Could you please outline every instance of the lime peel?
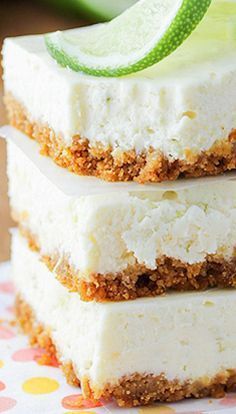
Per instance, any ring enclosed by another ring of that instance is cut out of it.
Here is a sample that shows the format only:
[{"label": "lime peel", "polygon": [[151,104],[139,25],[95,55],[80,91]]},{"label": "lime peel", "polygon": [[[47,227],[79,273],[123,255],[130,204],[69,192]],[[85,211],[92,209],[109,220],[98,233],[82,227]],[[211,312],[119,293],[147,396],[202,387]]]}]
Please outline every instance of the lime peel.
[{"label": "lime peel", "polygon": [[109,23],[102,24],[66,32],[57,32],[46,35],[45,39],[47,48],[52,57],[62,66],[68,67],[74,71],[78,71],[95,76],[116,77],[125,75],[140,71],[157,63],[176,50],[192,32],[203,18],[211,4],[211,0],[140,0],[139,2]]}]

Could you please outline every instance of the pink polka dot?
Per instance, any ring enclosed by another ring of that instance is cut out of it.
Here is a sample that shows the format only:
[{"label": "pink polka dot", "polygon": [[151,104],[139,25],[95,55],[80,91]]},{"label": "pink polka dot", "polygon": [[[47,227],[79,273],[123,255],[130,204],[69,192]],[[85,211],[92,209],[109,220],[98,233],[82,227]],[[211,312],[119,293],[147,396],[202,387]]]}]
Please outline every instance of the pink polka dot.
[{"label": "pink polka dot", "polygon": [[63,398],[62,403],[63,408],[68,409],[88,409],[92,408],[101,407],[103,404],[99,401],[92,400],[88,399],[86,399],[80,394],[77,394],[73,395],[67,396]]},{"label": "pink polka dot", "polygon": [[0,391],[4,390],[6,388],[5,384],[1,381],[0,382]]},{"label": "pink polka dot", "polygon": [[219,404],[223,406],[231,407],[235,407],[236,405],[236,395],[234,394],[228,394],[230,395],[226,395],[226,397],[221,400],[220,400]]},{"label": "pink polka dot", "polygon": [[7,411],[13,408],[16,404],[17,403],[16,400],[13,399],[8,397],[0,397],[0,413]]},{"label": "pink polka dot", "polygon": [[0,327],[0,339],[6,340],[11,339],[17,335],[11,330],[7,327],[1,326]]},{"label": "pink polka dot", "polygon": [[9,313],[14,313],[14,307],[12,306],[7,306],[6,309]]},{"label": "pink polka dot", "polygon": [[11,294],[14,293],[14,286],[12,282],[3,282],[1,283],[0,284],[0,292],[3,293],[7,293]]},{"label": "pink polka dot", "polygon": [[45,352],[43,349],[39,348],[28,348],[24,349],[21,349],[17,351],[12,355],[12,359],[17,362],[24,362],[35,361],[42,356]]}]

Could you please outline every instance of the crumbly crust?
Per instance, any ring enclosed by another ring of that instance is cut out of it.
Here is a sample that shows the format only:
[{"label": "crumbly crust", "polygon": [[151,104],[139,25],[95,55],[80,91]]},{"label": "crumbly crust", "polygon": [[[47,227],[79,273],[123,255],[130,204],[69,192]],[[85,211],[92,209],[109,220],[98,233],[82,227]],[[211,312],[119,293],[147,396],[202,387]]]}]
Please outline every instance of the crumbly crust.
[{"label": "crumbly crust", "polygon": [[73,144],[69,147],[65,146],[61,136],[56,135],[52,129],[48,126],[32,121],[25,108],[13,97],[11,93],[6,93],[5,98],[5,103],[10,124],[37,141],[40,145],[42,154],[50,156],[58,165],[80,175],[86,175],[95,176],[108,181],[136,181],[141,183],[154,182],[159,182],[169,180],[175,180],[179,177],[195,177],[217,175],[236,168],[236,129],[232,129],[231,134],[224,140],[217,142],[207,151],[198,154],[194,154],[188,149],[186,149],[186,160],[174,160],[169,159],[159,152],[151,148],[146,152],[138,154],[133,150],[114,155],[111,147],[105,147],[99,143],[95,146],[91,147],[88,140],[80,138],[77,134],[72,138]]},{"label": "crumbly crust", "polygon": [[[219,255],[208,255],[204,262],[193,264],[184,263],[177,259],[166,257],[164,256],[156,260],[157,269],[151,270],[142,265],[137,264],[115,274],[91,274],[89,283],[81,277],[80,272],[74,270],[66,258],[61,258],[56,254],[53,256],[42,256],[42,259],[51,272],[52,270],[59,281],[67,288],[71,291],[79,293],[82,300],[89,301],[95,300],[98,301],[118,301],[135,299],[139,297],[149,297],[163,294],[170,289],[178,291],[199,290],[204,290],[208,288],[217,287],[223,288],[228,287],[236,287],[236,257],[227,259]],[[41,250],[36,238],[27,230],[20,225],[20,230],[23,236],[27,238],[29,247],[33,250],[40,252]]]},{"label": "crumbly crust", "polygon": [[[223,397],[226,391],[236,391],[236,369],[231,369],[220,373],[213,378],[205,378],[192,382],[190,380],[183,383],[177,379],[172,381],[167,380],[163,374],[157,376],[150,374],[145,375],[137,373],[121,378],[118,384],[114,385],[107,384],[102,390],[93,389],[88,378],[82,378],[80,382],[77,376],[71,362],[62,367],[67,380],[71,384],[77,386],[81,383],[83,393],[85,398],[98,399],[102,398],[107,399],[114,399],[120,407],[131,407],[150,404],[156,401],[166,402],[173,402],[192,397],[197,398],[210,397],[219,398]],[[23,330],[29,337],[32,345],[38,345],[44,348],[52,356],[58,355],[51,339],[49,330],[38,324],[30,307],[20,296],[17,296],[15,306],[17,319],[19,324]]]},{"label": "crumbly crust", "polygon": [[44,326],[35,319],[34,313],[31,307],[17,294],[15,301],[15,314],[19,325],[24,333],[28,335],[30,344],[32,346],[38,346],[46,351],[45,355],[44,355],[42,360],[38,362],[46,365],[52,360],[56,359],[62,368],[63,371],[69,384],[75,386],[80,386],[80,382],[75,374],[71,363],[60,364],[60,357],[53,342],[51,338],[51,334],[50,329]]}]

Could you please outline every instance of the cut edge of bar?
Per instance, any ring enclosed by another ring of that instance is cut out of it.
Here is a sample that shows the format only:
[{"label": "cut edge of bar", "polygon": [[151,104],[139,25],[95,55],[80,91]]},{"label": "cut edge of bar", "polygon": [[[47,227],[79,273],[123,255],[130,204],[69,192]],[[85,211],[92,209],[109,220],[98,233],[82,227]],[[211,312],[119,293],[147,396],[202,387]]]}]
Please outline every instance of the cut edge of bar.
[{"label": "cut edge of bar", "polygon": [[52,256],[45,255],[41,255],[41,247],[37,241],[36,237],[20,223],[19,215],[14,212],[13,217],[17,219],[21,235],[27,240],[30,249],[38,252],[41,256],[41,260],[45,263],[49,270],[53,272],[60,283],[70,291],[79,293],[82,300],[87,301],[113,301],[132,300],[142,297],[151,297],[165,294],[168,290],[183,291],[188,291],[193,290],[200,291],[215,287],[222,288],[229,288],[236,287],[236,256],[234,255],[228,259],[221,255],[208,255],[204,262],[193,264],[184,263],[177,259],[164,256],[156,260],[157,268],[154,270],[150,270],[144,265],[137,264],[127,268],[122,272],[106,274],[92,273],[90,283],[80,276],[80,272],[73,269],[68,260],[64,257],[60,257],[56,254]]},{"label": "cut edge of bar", "polygon": [[[78,379],[75,370],[71,361],[64,364],[60,364],[67,381],[70,385],[82,387],[83,397],[95,400],[103,399],[108,401],[114,399],[120,407],[133,407],[141,405],[148,405],[156,401],[165,402],[174,402],[189,398],[201,398],[205,397],[220,398],[224,396],[226,391],[235,391],[236,387],[236,369],[226,370],[218,374],[213,378],[204,378],[193,382],[189,381],[182,382],[177,379],[173,380],[167,380],[163,374],[156,376],[152,374],[144,374],[134,373],[133,375],[125,376],[115,385],[108,384],[100,390],[93,388],[88,378],[84,378]],[[15,310],[17,321],[24,333],[28,335],[32,346],[39,346],[46,350],[47,354],[51,357],[60,361],[60,357],[52,340],[49,329],[47,329],[41,324],[37,320],[32,309],[20,295],[16,295]]]},{"label": "cut edge of bar", "polygon": [[180,177],[195,177],[214,176],[236,168],[236,129],[232,128],[232,131],[226,139],[217,141],[210,149],[199,154],[195,154],[186,148],[186,160],[173,159],[169,159],[163,154],[151,148],[148,151],[138,154],[133,150],[118,153],[114,156],[112,147],[105,147],[99,143],[95,146],[90,146],[88,139],[82,139],[79,135],[72,136],[72,146],[66,146],[61,136],[56,134],[49,125],[43,125],[38,122],[31,120],[29,115],[23,105],[10,93],[6,92],[4,99],[10,124],[36,141],[40,144],[41,154],[49,156],[53,159],[56,164],[74,173],[81,175],[94,176],[105,180],[114,182],[119,181],[136,181],[140,183],[171,181],[175,180]]}]

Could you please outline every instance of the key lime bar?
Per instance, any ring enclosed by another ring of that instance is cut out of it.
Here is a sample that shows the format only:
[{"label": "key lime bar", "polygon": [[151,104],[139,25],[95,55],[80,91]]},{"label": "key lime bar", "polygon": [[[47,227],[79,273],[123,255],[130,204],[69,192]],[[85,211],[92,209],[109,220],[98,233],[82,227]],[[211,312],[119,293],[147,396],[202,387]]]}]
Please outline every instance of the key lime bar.
[{"label": "key lime bar", "polygon": [[[69,195],[57,187],[13,141],[8,143],[8,168],[10,201],[14,217],[20,226],[22,234],[27,237],[30,247],[39,252],[40,256],[61,282],[72,291],[79,292],[84,300],[102,300],[109,299],[114,301],[132,299],[137,297],[158,295],[170,288],[177,290],[202,289],[215,286],[236,286],[235,257],[236,235],[236,200],[235,181],[228,180],[223,177],[203,179],[187,186],[182,188],[170,183],[167,187],[146,186],[146,191],[141,190],[140,185],[132,184],[132,190],[101,190],[102,181],[96,180],[96,194]],[[67,187],[72,179],[85,180],[62,170],[68,176]],[[58,167],[51,163],[51,167],[58,173]],[[22,137],[24,144],[32,144]],[[50,161],[39,156],[45,162]],[[109,182],[106,187],[113,185]]]},{"label": "key lime bar", "polygon": [[186,41],[171,55],[156,65],[139,73],[119,78],[105,78],[89,76],[59,66],[49,54],[42,35],[13,38],[7,39],[4,44],[3,55],[5,90],[5,100],[10,123],[38,141],[41,147],[41,152],[52,157],[57,164],[81,175],[93,175],[111,181],[136,180],[140,182],[154,182],[166,180],[173,180],[181,176],[193,177],[219,174],[224,171],[236,168],[236,101],[235,97],[236,83],[236,37],[235,33],[236,13],[227,12],[229,6],[235,10],[236,6],[229,2],[216,1],[210,8],[210,12]]},{"label": "key lime bar", "polygon": [[213,290],[198,294],[192,293],[171,294],[164,297],[139,299],[132,301],[113,303],[82,302],[77,294],[69,292],[57,282],[53,275],[41,261],[38,254],[29,250],[23,238],[16,233],[13,238],[13,276],[18,296],[16,306],[18,321],[34,343],[46,348],[51,356],[58,356],[68,380],[75,385],[80,382],[85,397],[98,399],[102,397],[106,399],[113,397],[120,406],[131,406],[148,404],[156,400],[165,401],[176,401],[184,398],[208,396],[221,396],[224,391],[235,387],[236,375],[236,326],[235,322],[236,302],[236,290]]}]

